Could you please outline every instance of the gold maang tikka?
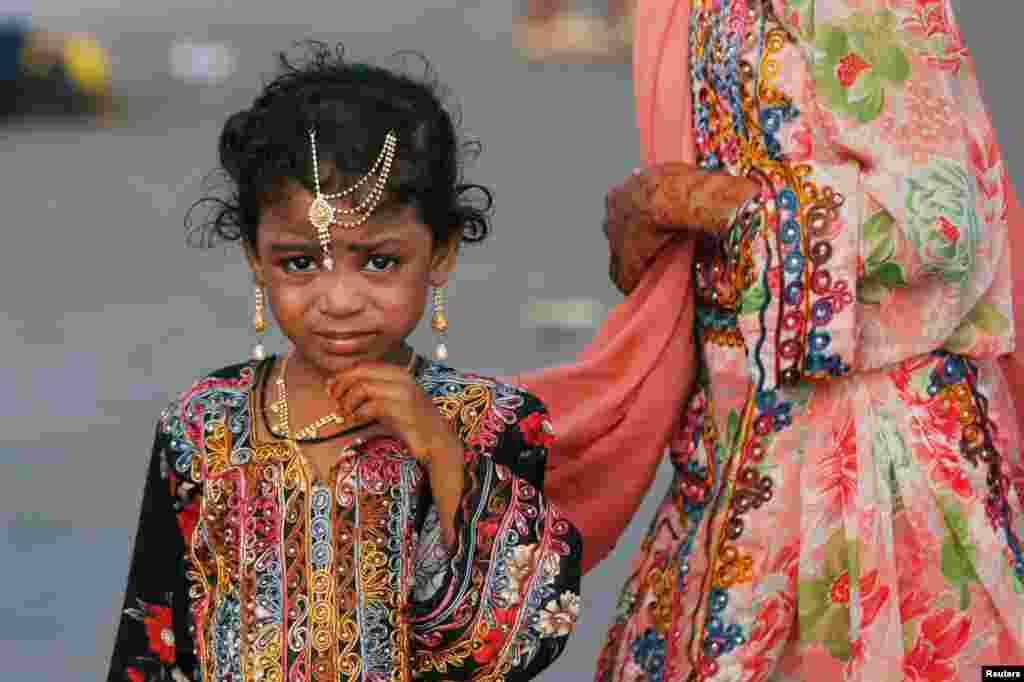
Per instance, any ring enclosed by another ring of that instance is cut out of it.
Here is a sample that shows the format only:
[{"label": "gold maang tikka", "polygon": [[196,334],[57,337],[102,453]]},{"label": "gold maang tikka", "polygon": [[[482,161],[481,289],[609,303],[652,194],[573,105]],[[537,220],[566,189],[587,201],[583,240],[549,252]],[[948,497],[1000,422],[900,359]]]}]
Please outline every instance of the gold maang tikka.
[{"label": "gold maang tikka", "polygon": [[[323,254],[323,265],[326,270],[332,270],[334,261],[332,257],[329,226],[333,224],[349,229],[360,226],[367,220],[383,198],[384,190],[390,174],[397,148],[398,136],[394,130],[388,130],[381,151],[367,173],[355,184],[339,192],[327,194],[321,192],[315,129],[310,129],[309,134],[312,153],[313,176],[316,195],[309,209],[308,216],[311,223],[317,231],[317,235]],[[376,182],[361,201],[349,208],[333,206],[328,200],[340,199],[350,195],[368,182],[370,177],[376,175]],[[350,220],[340,216],[356,216]]]}]

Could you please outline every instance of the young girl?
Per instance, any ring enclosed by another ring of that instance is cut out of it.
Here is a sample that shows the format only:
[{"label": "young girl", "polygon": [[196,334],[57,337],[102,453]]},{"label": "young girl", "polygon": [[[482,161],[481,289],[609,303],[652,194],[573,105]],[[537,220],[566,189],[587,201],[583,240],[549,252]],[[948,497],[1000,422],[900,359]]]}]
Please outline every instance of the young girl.
[{"label": "young girl", "polygon": [[578,613],[580,537],[542,493],[545,458],[553,437],[543,404],[519,388],[423,360],[404,342],[423,314],[429,287],[434,287],[432,325],[442,337],[437,356],[446,356],[443,290],[461,242],[480,242],[489,231],[486,212],[465,201],[465,191],[487,189],[461,183],[456,131],[433,86],[374,66],[351,63],[318,46],[307,65],[285,67],[248,109],[231,116],[220,137],[220,160],[236,189],[204,231],[207,237],[241,242],[256,281],[256,331],[263,329],[265,301],[294,348],[287,356],[265,358],[259,345],[252,361],[211,372],[182,394],[159,419],[121,621],[108,680],[147,681],[525,680],[534,677],[561,653]]}]

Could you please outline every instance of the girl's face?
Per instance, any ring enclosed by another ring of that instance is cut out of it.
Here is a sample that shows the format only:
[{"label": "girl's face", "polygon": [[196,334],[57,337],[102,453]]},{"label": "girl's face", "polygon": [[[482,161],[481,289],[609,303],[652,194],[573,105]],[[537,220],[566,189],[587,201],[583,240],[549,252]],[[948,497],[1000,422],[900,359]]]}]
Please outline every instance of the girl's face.
[{"label": "girl's face", "polygon": [[330,273],[322,267],[322,252],[307,214],[314,196],[296,183],[291,183],[278,201],[262,210],[255,249],[246,244],[246,254],[258,284],[264,286],[277,323],[296,349],[292,361],[327,378],[361,361],[380,360],[397,350],[422,317],[430,286],[444,286],[454,264],[459,238],[456,234],[448,245],[434,245],[430,228],[421,222],[414,207],[380,208],[361,226],[349,229],[331,225],[335,264]]}]

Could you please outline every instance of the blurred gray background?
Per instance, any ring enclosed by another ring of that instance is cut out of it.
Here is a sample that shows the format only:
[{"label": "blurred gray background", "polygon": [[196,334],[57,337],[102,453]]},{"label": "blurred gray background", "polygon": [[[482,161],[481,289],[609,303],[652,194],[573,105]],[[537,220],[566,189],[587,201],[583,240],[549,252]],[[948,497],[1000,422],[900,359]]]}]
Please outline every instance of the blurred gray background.
[{"label": "blurred gray background", "polygon": [[[6,360],[0,367],[0,523],[8,538],[0,552],[0,680],[97,680],[106,671],[156,414],[195,374],[242,359],[250,348],[251,287],[240,255],[231,247],[205,252],[184,247],[182,219],[214,165],[217,134],[225,115],[248,104],[274,66],[274,52],[307,37],[343,42],[353,58],[382,58],[399,48],[424,52],[458,99],[467,131],[485,145],[468,178],[496,189],[493,239],[464,253],[451,290],[451,363],[500,374],[565,361],[583,346],[592,331],[540,332],[524,314],[524,304],[537,300],[588,299],[599,317],[621,299],[606,281],[606,247],[600,230],[605,189],[628,173],[639,158],[627,64],[530,65],[520,58],[510,36],[520,3],[504,1],[241,2],[189,0],[174,7],[148,0],[122,5],[114,0],[20,0],[0,6],[0,13],[27,13],[47,29],[92,31],[112,53],[115,88],[127,104],[130,121],[106,130],[51,122],[0,129],[0,228],[0,343]],[[1024,23],[1024,2],[961,2],[961,25],[975,55],[1014,178],[1024,170],[1024,138],[1011,127],[1019,119],[1021,84],[1013,46]],[[589,679],[631,555],[669,479],[666,466],[616,555],[585,580],[582,620],[566,654],[542,679],[579,682]],[[185,83],[169,74],[169,50],[181,39],[228,42],[237,56],[236,72],[217,87]],[[421,329],[413,340],[426,353],[431,340]]]}]

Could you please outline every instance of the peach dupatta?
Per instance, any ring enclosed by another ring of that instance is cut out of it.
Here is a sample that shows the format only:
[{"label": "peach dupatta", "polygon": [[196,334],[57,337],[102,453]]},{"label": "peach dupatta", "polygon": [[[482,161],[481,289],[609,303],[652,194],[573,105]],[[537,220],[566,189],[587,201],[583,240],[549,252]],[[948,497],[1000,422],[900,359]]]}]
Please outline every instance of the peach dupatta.
[{"label": "peach dupatta", "polygon": [[[580,529],[584,540],[583,571],[587,572],[610,553],[649,490],[695,380],[696,361],[693,328],[695,307],[691,271],[694,243],[682,238],[667,247],[637,287],[609,316],[575,363],[526,373],[509,380],[525,386],[548,405],[557,436],[550,456],[544,491]],[[634,48],[634,86],[637,118],[644,161],[648,164],[672,161],[693,162],[695,157],[687,65],[689,1],[640,0],[635,17]]]}]

